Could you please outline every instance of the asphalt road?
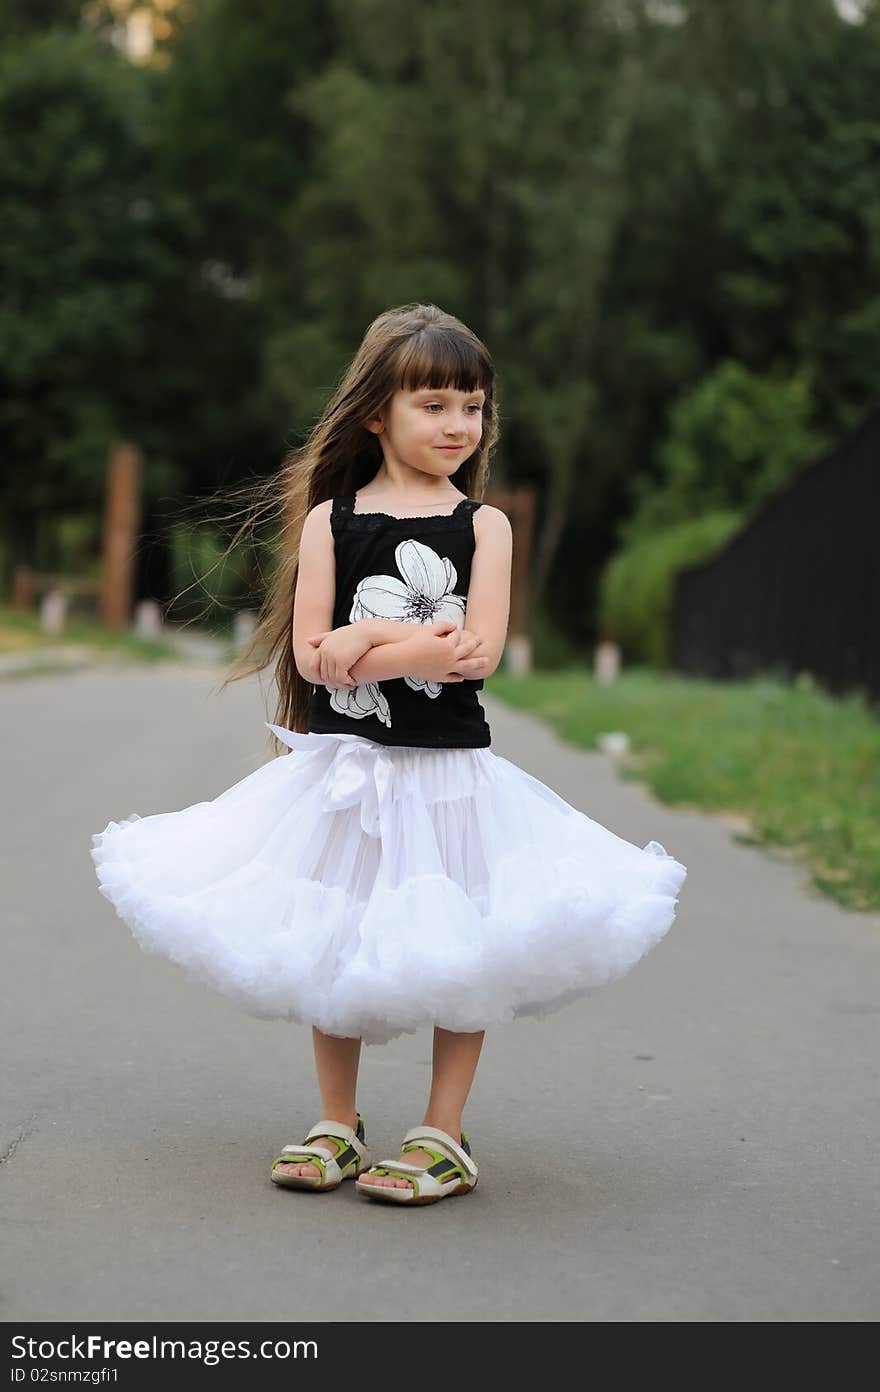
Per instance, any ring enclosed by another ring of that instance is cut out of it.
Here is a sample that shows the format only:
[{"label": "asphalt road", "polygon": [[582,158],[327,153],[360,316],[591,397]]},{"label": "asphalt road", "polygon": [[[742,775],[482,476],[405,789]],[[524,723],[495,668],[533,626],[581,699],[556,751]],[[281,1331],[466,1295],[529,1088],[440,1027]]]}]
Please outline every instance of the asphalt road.
[{"label": "asphalt road", "polygon": [[[347,1185],[325,1197],[279,1190],[267,1178],[280,1145],[301,1139],[319,1112],[308,1029],[250,1018],[221,997],[189,985],[171,964],[142,952],[96,887],[89,835],[128,814],[171,810],[215,796],[268,758],[265,696],[253,679],[216,693],[210,668],[177,665],[18,678],[0,684],[4,823],[1,841],[3,981],[0,1201],[3,1235],[0,1320],[68,1320],[817,1321],[873,1321],[880,1313],[877,1060],[880,1017],[880,916],[848,913],[807,890],[805,873],[782,858],[738,844],[723,820],[660,807],[599,755],[571,750],[536,722],[484,697],[496,749],[548,783],[579,808],[639,845],[656,838],[689,867],[677,922],[664,942],[623,981],[542,1021],[521,1020],[488,1035],[465,1121],[480,1168],[480,1186],[468,1199],[408,1210],[368,1204]],[[360,1100],[374,1157],[396,1152],[402,1132],[420,1120],[431,1068],[429,1030],[364,1052]]]}]

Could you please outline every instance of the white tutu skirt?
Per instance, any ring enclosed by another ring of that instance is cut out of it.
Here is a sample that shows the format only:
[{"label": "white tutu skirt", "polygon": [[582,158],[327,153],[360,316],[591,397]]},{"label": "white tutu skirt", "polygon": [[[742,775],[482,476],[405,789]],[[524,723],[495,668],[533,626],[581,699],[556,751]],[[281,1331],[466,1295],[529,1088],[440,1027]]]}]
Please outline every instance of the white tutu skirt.
[{"label": "white tutu skirt", "polygon": [[174,812],[128,817],[91,837],[99,887],[145,950],[163,955],[184,968],[189,978],[222,992],[251,1014],[315,1025],[324,1032],[379,1044],[429,1023],[454,1031],[475,1031],[551,1011],[622,976],[669,930],[686,870],[655,841],[640,849],[576,810],[544,784],[488,747],[443,749],[386,746],[354,734],[303,734],[269,726],[295,752],[273,759],[213,799]]}]

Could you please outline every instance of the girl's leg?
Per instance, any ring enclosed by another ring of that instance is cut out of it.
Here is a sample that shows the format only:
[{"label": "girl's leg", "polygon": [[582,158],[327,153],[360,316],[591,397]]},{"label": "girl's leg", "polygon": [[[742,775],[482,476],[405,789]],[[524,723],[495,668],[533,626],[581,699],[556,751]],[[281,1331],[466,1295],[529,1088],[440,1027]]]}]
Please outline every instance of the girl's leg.
[{"label": "girl's leg", "polygon": [[[436,1027],[434,1031],[432,1087],[423,1123],[445,1131],[456,1140],[460,1138],[462,1114],[475,1073],[485,1035],[484,1031],[473,1033],[456,1033]],[[411,1181],[390,1176],[373,1176],[363,1174],[360,1182],[406,1187]],[[428,1166],[435,1162],[424,1150],[410,1150],[399,1157],[413,1164]]]},{"label": "girl's leg", "polygon": [[[315,1059],[322,1104],[322,1116],[355,1128],[357,1124],[356,1088],[361,1049],[361,1039],[342,1038],[326,1035],[313,1027],[313,1040]],[[318,1176],[320,1172],[315,1165],[308,1163],[290,1163],[276,1166],[276,1172],[293,1175]],[[338,1145],[328,1138],[315,1137],[309,1144],[323,1145],[336,1154],[339,1149]]]}]

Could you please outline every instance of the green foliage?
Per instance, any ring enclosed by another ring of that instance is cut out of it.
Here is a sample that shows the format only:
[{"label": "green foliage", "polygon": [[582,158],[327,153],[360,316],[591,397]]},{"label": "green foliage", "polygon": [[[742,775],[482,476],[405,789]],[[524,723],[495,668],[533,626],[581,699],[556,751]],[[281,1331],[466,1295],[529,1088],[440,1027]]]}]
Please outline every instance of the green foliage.
[{"label": "green foliage", "polygon": [[5,174],[0,199],[0,270],[5,292],[0,317],[0,433],[5,451],[0,482],[0,520],[6,576],[14,553],[33,562],[49,513],[91,509],[96,518],[102,514],[109,444],[117,437],[134,439],[145,452],[144,514],[147,521],[160,496],[177,493],[184,466],[198,487],[217,483],[244,431],[253,430],[255,350],[252,318],[213,267],[198,265],[187,197],[171,186],[161,148],[160,112],[168,75],[134,66],[95,32],[69,32],[61,26],[8,43],[0,54],[0,158]]},{"label": "green foliage", "polygon": [[785,379],[753,373],[737,362],[725,361],[692,391],[683,395],[670,411],[668,434],[659,451],[662,472],[656,484],[637,477],[634,490],[641,501],[622,533],[626,540],[652,537],[661,528],[714,511],[732,509],[749,516],[820,448],[823,439],[809,424],[812,406],[808,373]]},{"label": "green foliage", "polygon": [[[648,527],[682,519],[652,488],[666,463],[657,449],[667,436],[669,404],[694,394],[725,362],[738,362],[757,382],[802,382],[811,399],[802,421],[823,440],[835,440],[874,404],[880,372],[880,186],[874,174],[880,150],[880,10],[873,4],[862,24],[844,23],[831,0],[743,0],[733,6],[702,0],[681,6],[681,23],[632,24],[632,50],[641,66],[642,95],[627,144],[627,203],[609,274],[596,341],[598,405],[589,442],[590,465],[611,482],[604,504],[618,523],[632,505],[631,480],[645,478],[634,498],[652,503],[644,512]],[[790,417],[782,401],[782,426],[796,448],[797,411]],[[776,409],[770,401],[755,416],[771,429]],[[703,504],[740,507],[738,497]],[[815,450],[807,444],[801,463]]]},{"label": "green foliage", "polygon": [[100,578],[101,518],[98,513],[48,515],[40,518],[35,536],[34,563],[38,570],[73,576]]},{"label": "green foliage", "polygon": [[582,657],[569,637],[560,629],[546,609],[539,608],[532,615],[529,630],[532,663],[535,670],[543,671],[560,670],[570,667]]},{"label": "green foliage", "polygon": [[119,382],[125,382],[145,305],[142,279],[143,259],[149,252],[148,211],[135,202],[144,166],[143,85],[111,52],[98,49],[88,37],[56,30],[24,40],[0,55],[0,164],[4,169],[0,269],[4,290],[0,337],[0,428],[7,442],[8,462],[0,483],[0,515],[17,517],[60,504],[100,505],[105,453],[112,433],[123,425]]},{"label": "green foliage", "polygon": [[82,17],[83,0],[2,0],[0,7],[0,41],[7,41],[10,37],[34,33],[56,26],[74,29]]},{"label": "green foliage", "polygon": [[875,395],[880,368],[880,189],[874,176],[880,147],[880,109],[875,99],[880,82],[880,9],[872,2],[863,24],[843,23],[834,4],[820,0],[783,0],[771,7],[752,1],[741,18],[726,23],[735,47],[718,58],[730,68],[718,94],[730,106],[714,172],[726,264],[718,262],[715,281],[719,313],[728,318],[731,354],[755,367],[791,366],[812,373],[819,423],[829,432],[846,428]]},{"label": "green foliage", "polygon": [[717,511],[668,528],[653,536],[641,536],[615,555],[606,568],[600,584],[599,611],[602,634],[618,642],[628,659],[661,667],[666,665],[668,657],[668,629],[675,577],[679,569],[708,557],[728,539],[742,522],[741,514],[729,511]]}]

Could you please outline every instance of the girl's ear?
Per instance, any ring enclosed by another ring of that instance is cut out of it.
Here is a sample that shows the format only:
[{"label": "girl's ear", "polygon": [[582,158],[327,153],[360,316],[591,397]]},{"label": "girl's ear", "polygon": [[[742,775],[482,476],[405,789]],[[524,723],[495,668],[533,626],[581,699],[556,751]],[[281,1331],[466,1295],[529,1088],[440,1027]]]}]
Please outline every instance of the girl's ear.
[{"label": "girl's ear", "polygon": [[365,428],[372,432],[372,433],[379,434],[385,426],[381,416],[375,416],[364,422]]}]

